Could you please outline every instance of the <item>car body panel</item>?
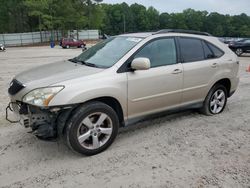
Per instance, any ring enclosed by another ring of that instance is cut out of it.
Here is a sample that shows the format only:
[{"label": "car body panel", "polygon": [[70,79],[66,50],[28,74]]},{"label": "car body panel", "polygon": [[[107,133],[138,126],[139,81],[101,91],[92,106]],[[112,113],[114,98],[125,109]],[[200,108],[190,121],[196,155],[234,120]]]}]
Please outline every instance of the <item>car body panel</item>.
[{"label": "car body panel", "polygon": [[59,62],[43,65],[23,72],[17,75],[14,79],[18,80],[25,85],[25,88],[16,94],[15,99],[20,101],[25,94],[30,91],[34,89],[39,88],[55,85],[62,85],[61,83],[64,81],[68,80],[72,80],[75,78],[83,78],[93,74],[95,74],[99,72],[101,72],[105,69],[96,68],[78,64],[67,61],[59,61]]},{"label": "car body panel", "polygon": [[[182,90],[183,77],[182,68],[182,64],[178,63],[178,64],[164,66],[152,68],[148,70],[143,71],[127,72],[128,80],[128,116],[132,118],[138,116],[152,113],[161,109],[167,106],[169,107],[174,106],[180,104],[181,100]],[[178,74],[172,74],[177,69],[182,71]]]}]

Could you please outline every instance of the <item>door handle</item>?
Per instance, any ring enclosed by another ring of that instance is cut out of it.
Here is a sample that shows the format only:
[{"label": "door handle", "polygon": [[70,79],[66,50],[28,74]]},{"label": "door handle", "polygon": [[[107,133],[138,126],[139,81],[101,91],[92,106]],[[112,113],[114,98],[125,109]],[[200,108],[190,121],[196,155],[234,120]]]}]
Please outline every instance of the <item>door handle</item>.
[{"label": "door handle", "polygon": [[217,63],[213,63],[211,66],[212,68],[216,68],[218,64]]},{"label": "door handle", "polygon": [[176,69],[171,73],[174,74],[178,74],[182,73],[182,70],[180,69]]}]

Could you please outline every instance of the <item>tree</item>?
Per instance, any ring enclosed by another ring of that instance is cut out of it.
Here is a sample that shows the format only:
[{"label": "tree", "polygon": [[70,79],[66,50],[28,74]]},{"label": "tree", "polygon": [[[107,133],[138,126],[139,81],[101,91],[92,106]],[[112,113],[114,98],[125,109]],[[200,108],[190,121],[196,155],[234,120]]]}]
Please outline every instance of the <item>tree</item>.
[{"label": "tree", "polygon": [[203,30],[203,24],[204,20],[208,13],[209,12],[203,11],[196,11],[192,9],[187,9],[183,11],[183,15],[186,23],[186,25],[188,29],[200,31]]},{"label": "tree", "polygon": [[149,7],[147,11],[147,15],[148,23],[149,23],[148,25],[148,29],[151,30],[158,30],[160,25],[159,14],[159,13],[155,8],[151,7]]},{"label": "tree", "polygon": [[172,28],[173,28],[171,15],[167,13],[162,13],[159,18],[160,26],[161,29]]},{"label": "tree", "polygon": [[1,5],[0,14],[0,33],[11,32],[22,32],[48,30],[61,30],[67,32],[68,30],[91,29],[99,29],[104,33],[114,35],[126,32],[136,32],[155,31],[159,29],[166,29],[170,28],[195,30],[208,32],[216,36],[250,37],[250,17],[244,13],[239,15],[232,16],[228,15],[223,15],[216,12],[209,13],[206,11],[198,11],[191,9],[187,9],[180,13],[160,13],[153,7],[146,8],[145,6],[136,3],[129,6],[127,3],[115,4],[109,4],[101,3],[103,0],[19,0],[0,0]]},{"label": "tree", "polygon": [[142,6],[144,5],[140,5],[136,3],[130,6],[132,15],[133,17],[134,25],[133,30],[134,32],[143,31],[148,31],[150,26],[149,25],[149,20],[147,16],[147,11],[146,7]]}]

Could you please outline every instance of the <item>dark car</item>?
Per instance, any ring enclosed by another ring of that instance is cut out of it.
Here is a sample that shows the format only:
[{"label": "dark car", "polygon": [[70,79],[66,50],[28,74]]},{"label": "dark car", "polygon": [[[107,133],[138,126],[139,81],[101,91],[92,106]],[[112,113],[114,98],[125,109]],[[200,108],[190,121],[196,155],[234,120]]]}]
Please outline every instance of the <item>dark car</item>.
[{"label": "dark car", "polygon": [[237,41],[233,42],[230,42],[228,45],[230,49],[236,53],[236,55],[240,56],[241,55],[244,53],[250,53],[250,39],[244,39],[242,40]]},{"label": "dark car", "polygon": [[62,38],[60,42],[60,46],[63,48],[68,48],[73,47],[84,48],[86,47],[86,43],[84,41],[75,39],[73,38]]}]

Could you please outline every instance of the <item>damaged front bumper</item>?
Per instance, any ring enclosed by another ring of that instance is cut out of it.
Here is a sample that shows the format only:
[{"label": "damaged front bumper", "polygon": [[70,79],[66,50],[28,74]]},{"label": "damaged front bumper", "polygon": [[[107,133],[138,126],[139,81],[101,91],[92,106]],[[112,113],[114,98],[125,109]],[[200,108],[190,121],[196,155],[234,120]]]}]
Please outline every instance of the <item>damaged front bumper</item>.
[{"label": "damaged front bumper", "polygon": [[[44,139],[56,138],[58,134],[58,129],[64,129],[60,127],[58,127],[58,120],[59,118],[60,120],[60,115],[64,116],[61,118],[65,118],[65,114],[69,114],[72,108],[72,106],[56,107],[50,107],[44,108],[35,106],[20,102],[10,102],[8,106],[6,108],[6,120],[12,123],[19,123],[25,127],[26,128],[31,128],[32,130],[31,132],[34,134],[38,137]],[[65,125],[60,125],[63,126]]]}]

